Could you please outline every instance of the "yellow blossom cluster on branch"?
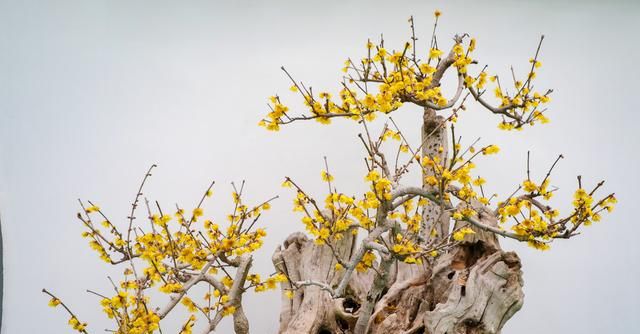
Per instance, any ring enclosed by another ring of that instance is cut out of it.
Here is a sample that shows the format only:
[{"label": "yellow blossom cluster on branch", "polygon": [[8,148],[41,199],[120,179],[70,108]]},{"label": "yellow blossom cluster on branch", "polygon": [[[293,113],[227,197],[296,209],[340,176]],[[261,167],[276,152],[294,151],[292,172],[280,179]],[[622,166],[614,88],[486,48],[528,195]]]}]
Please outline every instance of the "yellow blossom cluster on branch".
[{"label": "yellow blossom cluster on branch", "polygon": [[[340,240],[348,228],[354,234],[359,229],[370,231],[381,225],[391,222],[404,231],[405,236],[389,249],[410,262],[414,262],[413,255],[422,256],[446,245],[429,244],[423,238],[436,237],[435,231],[423,231],[425,224],[422,213],[419,209],[435,203],[448,210],[453,221],[475,222],[478,228],[488,229],[477,222],[477,208],[489,206],[496,195],[484,194],[486,180],[473,174],[476,156],[496,154],[500,151],[498,145],[490,145],[477,149],[471,144],[464,150],[452,129],[461,110],[466,110],[465,101],[470,96],[483,107],[502,118],[499,128],[509,130],[548,121],[543,106],[549,102],[551,90],[543,92],[533,90],[533,82],[542,64],[538,58],[543,36],[530,62],[525,78],[518,80],[512,68],[513,85],[509,88],[495,75],[488,75],[485,67],[475,74],[471,74],[473,65],[478,63],[472,56],[477,40],[466,35],[456,36],[448,53],[438,47],[435,31],[423,57],[419,57],[415,36],[398,50],[387,50],[383,39],[377,45],[368,40],[366,56],[358,61],[346,60],[344,70],[345,74],[337,100],[328,91],[315,94],[312,88],[296,80],[283,68],[293,85],[290,90],[301,95],[308,111],[300,115],[293,115],[278,95],[271,97],[271,112],[259,124],[271,130],[278,130],[280,126],[297,121],[314,119],[325,124],[335,117],[350,118],[363,124],[368,138],[361,137],[367,151],[368,171],[364,179],[371,184],[371,190],[359,198],[330,191],[322,208],[296,185],[298,192],[293,211],[305,212],[303,223],[319,244]],[[600,212],[604,209],[610,210],[616,201],[612,193],[593,204],[592,193],[577,192],[574,211],[565,218],[559,218],[559,211],[542,202],[550,199],[553,194],[548,174],[539,186],[528,177],[518,189],[526,193],[521,196],[514,195],[497,203],[497,207],[491,210],[501,224],[491,232],[526,242],[537,249],[547,249],[550,241],[556,238],[567,238],[573,235],[578,227],[600,219]],[[392,130],[385,126],[382,134],[376,139],[371,138],[366,124],[374,120],[377,114],[389,114],[408,102],[423,107],[426,112],[449,113],[445,119],[451,124],[452,150],[447,150],[442,143],[436,154],[419,154],[422,145],[411,145],[401,134],[400,129]],[[423,185],[435,190],[430,194],[406,194],[403,198],[393,199],[392,193],[400,188],[398,182],[414,161],[424,174]],[[380,148],[382,143],[390,138],[399,141],[397,153],[412,153],[408,163],[392,172]],[[458,78],[458,86],[453,96],[444,97],[440,82],[445,73],[453,68]],[[450,232],[450,240],[461,241],[473,231],[467,227]],[[494,85],[493,92],[499,104],[492,104],[484,97],[488,85]],[[333,177],[323,170],[323,181],[332,182]],[[415,210],[411,212],[414,197],[419,197]],[[385,211],[385,220],[379,220],[378,211]],[[413,37],[413,20],[410,19]]]},{"label": "yellow blossom cluster on branch", "polygon": [[[90,247],[97,251],[100,258],[109,264],[124,266],[123,279],[115,286],[116,294],[112,296],[93,292],[100,300],[100,304],[107,317],[114,320],[114,333],[125,334],[139,334],[154,333],[160,330],[160,322],[179,302],[191,314],[179,333],[191,333],[198,313],[213,329],[223,317],[234,315],[238,309],[239,296],[250,288],[258,292],[276,288],[277,283],[285,281],[286,277],[277,273],[262,280],[258,274],[250,273],[251,255],[263,245],[266,230],[256,225],[263,212],[270,209],[270,203],[275,197],[254,206],[247,206],[242,199],[244,184],[238,189],[235,185],[232,195],[233,209],[226,217],[226,222],[220,224],[205,216],[203,205],[206,199],[212,196],[213,182],[206,190],[197,206],[188,213],[179,207],[171,214],[163,210],[157,202],[153,206],[146,197],[143,204],[148,218],[146,225],[135,220],[136,209],[142,205],[142,189],[155,164],[148,171],[135,198],[125,229],[110,220],[100,207],[90,202],[88,207],[81,201],[82,210],[77,216],[87,230],[82,235],[89,240]],[[171,296],[170,301],[164,306],[151,302],[149,291],[153,289]],[[201,284],[209,287],[209,291],[203,297],[189,296],[192,287]],[[80,323],[73,314],[70,326],[85,334],[86,323]],[[50,306],[64,305],[58,298],[51,295]]]},{"label": "yellow blossom cluster on branch", "polygon": [[[540,202],[549,200],[555,190],[550,189],[550,175],[552,167],[539,185],[528,178],[518,188],[526,193],[521,196],[512,195],[505,201],[498,201],[496,208],[490,210],[501,225],[495,228],[484,226],[478,220],[478,208],[486,211],[497,196],[485,194],[486,180],[472,173],[476,167],[476,159],[481,156],[491,156],[500,152],[499,146],[493,144],[478,148],[473,144],[464,147],[455,135],[453,123],[450,127],[452,142],[448,145],[442,144],[437,150],[438,154],[417,154],[421,148],[407,142],[399,129],[392,130],[385,125],[378,138],[371,138],[366,124],[370,121],[365,119],[362,123],[367,137],[360,137],[366,149],[367,172],[364,178],[371,188],[360,197],[338,192],[332,184],[334,177],[326,170],[321,172],[322,180],[328,183],[330,191],[322,206],[288,177],[282,185],[296,188],[294,211],[303,213],[302,222],[318,244],[332,246],[344,238],[346,233],[355,234],[362,229],[369,235],[378,228],[384,228],[384,232],[401,231],[386,242],[378,238],[371,241],[369,248],[354,265],[357,271],[367,270],[375,254],[372,250],[380,250],[384,254],[389,253],[405,263],[421,263],[426,259],[434,257],[459,242],[464,242],[465,236],[476,233],[472,228],[463,226],[444,236],[437,236],[432,229],[425,231],[424,210],[429,205],[442,207],[449,211],[452,222],[465,221],[481,229],[487,229],[499,235],[526,242],[534,248],[545,250],[554,238],[570,238],[581,224],[588,225],[590,221],[585,217],[593,217],[597,221],[602,207],[611,209],[616,198],[611,194],[589,208],[593,201],[587,196],[576,197],[576,211],[567,218],[559,219],[559,210]],[[409,165],[418,167],[424,176],[423,185],[433,188],[433,192],[407,192],[398,197],[394,193],[403,191],[400,181]],[[391,169],[381,147],[390,139],[397,141],[398,154],[407,154],[409,160],[406,165]],[[343,270],[348,264],[346,260],[337,258],[336,270]],[[441,153],[445,152],[445,146],[452,147],[442,159]],[[573,220],[573,227],[566,225]]]},{"label": "yellow blossom cluster on branch", "polygon": [[[316,92],[305,84],[297,81],[283,68],[282,69],[292,81],[291,91],[300,94],[307,111],[300,114],[292,114],[289,108],[278,95],[270,97],[270,112],[258,123],[269,130],[278,131],[282,125],[296,121],[313,119],[323,124],[329,124],[334,117],[373,121],[378,114],[388,114],[400,108],[403,104],[408,103],[440,111],[451,109],[454,115],[458,109],[466,109],[464,105],[468,94],[483,107],[502,117],[499,127],[506,130],[519,129],[523,126],[549,122],[543,106],[550,101],[551,90],[541,92],[533,90],[533,82],[542,63],[538,59],[542,38],[524,78],[518,80],[512,70],[513,82],[510,88],[496,75],[489,75],[486,71],[486,66],[473,75],[470,67],[479,63],[471,56],[476,47],[476,39],[463,35],[454,37],[454,43],[448,52],[438,47],[434,30],[429,47],[417,51],[416,37],[396,50],[387,49],[382,38],[378,44],[366,42],[366,55],[358,60],[348,58],[343,69],[344,74],[336,99],[328,92]],[[440,82],[446,71],[451,68],[456,71],[458,86],[452,96],[445,96]],[[488,82],[494,85],[493,92],[497,103],[485,99]],[[411,18],[412,35],[416,36]]]}]

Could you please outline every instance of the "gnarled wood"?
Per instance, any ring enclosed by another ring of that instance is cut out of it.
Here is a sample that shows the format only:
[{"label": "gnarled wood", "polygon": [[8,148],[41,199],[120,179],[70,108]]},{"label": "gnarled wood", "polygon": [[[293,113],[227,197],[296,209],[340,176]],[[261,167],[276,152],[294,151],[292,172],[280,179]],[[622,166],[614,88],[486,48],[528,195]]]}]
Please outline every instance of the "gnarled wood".
[{"label": "gnarled wood", "polygon": [[[523,301],[521,267],[519,259],[515,253],[502,251],[494,234],[477,231],[459,245],[430,264],[412,265],[393,263],[386,280],[375,282],[373,269],[363,273],[355,273],[349,282],[346,297],[333,298],[330,292],[320,286],[310,285],[299,287],[291,300],[284,293],[293,288],[290,283],[283,283],[283,304],[280,319],[280,333],[362,333],[379,334],[402,333],[428,333],[432,334],[457,333],[492,334],[498,333],[508,319],[521,308]],[[316,244],[301,233],[293,233],[274,254],[273,260],[278,270],[285,273],[295,282],[315,281],[326,283],[328,287],[335,288],[342,276],[340,271],[334,271],[335,261],[330,247]],[[354,236],[343,238],[334,249],[345,262],[353,255]],[[368,311],[360,309],[367,297],[371,298],[372,294],[377,300],[363,329],[357,329],[358,320]],[[495,219],[490,212],[479,211],[478,219],[489,225],[496,225]],[[403,275],[397,274],[400,267],[404,267]],[[376,288],[382,282],[383,286]]]},{"label": "gnarled wood", "polygon": [[471,267],[456,271],[451,278],[452,283],[446,301],[437,305],[433,310],[425,313],[423,319],[426,332],[433,334],[458,333],[484,333],[489,334],[498,333],[506,321],[521,308],[524,296],[521,289],[522,283],[519,260],[515,253],[498,251],[480,259]]},{"label": "gnarled wood", "polygon": [[[291,282],[282,283],[282,307],[280,317],[280,333],[319,333],[323,331],[331,333],[341,333],[344,329],[353,327],[356,321],[360,303],[366,296],[373,280],[373,272],[361,273],[355,272],[349,281],[344,298],[332,298],[331,294],[321,287],[316,285],[308,285],[295,289]],[[285,273],[292,282],[302,283],[311,281],[316,282],[322,282],[333,288],[337,286],[345,270],[335,272],[336,261],[332,252],[347,262],[352,256],[355,237],[350,234],[346,236],[335,246],[333,251],[329,246],[316,244],[301,233],[294,233],[287,238],[282,247],[277,248],[272,258],[274,264],[279,272]],[[286,296],[286,291],[294,291],[293,298]]]}]

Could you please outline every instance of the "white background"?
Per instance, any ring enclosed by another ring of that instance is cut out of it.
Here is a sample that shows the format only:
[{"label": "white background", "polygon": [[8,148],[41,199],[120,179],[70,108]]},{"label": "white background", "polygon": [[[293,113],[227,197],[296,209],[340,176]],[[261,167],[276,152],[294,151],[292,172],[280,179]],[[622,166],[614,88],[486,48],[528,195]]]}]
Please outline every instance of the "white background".
[{"label": "white background", "polygon": [[[479,171],[490,183],[489,191],[505,196],[524,178],[526,151],[531,149],[533,174],[541,178],[558,153],[565,155],[552,180],[560,189],[553,203],[568,210],[578,173],[589,185],[606,178],[605,191],[615,191],[620,201],[617,211],[573,240],[556,242],[550,252],[540,252],[507,241],[504,248],[517,250],[524,264],[526,304],[505,327],[504,333],[639,333],[640,296],[636,284],[640,280],[637,211],[638,194],[638,116],[637,105],[639,6],[630,2],[495,1],[487,2],[383,1],[324,2],[240,1],[225,5],[210,1],[0,1],[0,209],[4,231],[5,283],[3,334],[70,332],[62,310],[49,308],[40,288],[47,287],[66,300],[95,334],[113,326],[100,313],[97,299],[84,289],[111,293],[107,276],[121,272],[101,263],[80,237],[82,228],[75,218],[78,197],[94,201],[123,226],[140,178],[151,163],[160,164],[144,193],[169,208],[176,204],[192,207],[212,178],[217,181],[215,199],[204,210],[222,222],[229,204],[230,182],[246,179],[248,199],[256,201],[278,194],[282,195],[262,222],[269,232],[264,248],[255,259],[255,270],[263,274],[271,273],[270,253],[289,233],[301,229],[298,216],[291,212],[291,194],[279,187],[285,174],[301,181],[310,192],[321,195],[325,188],[319,176],[325,154],[341,190],[353,194],[364,190],[362,150],[355,135],[361,130],[349,121],[337,121],[330,126],[299,122],[274,135],[255,126],[266,110],[267,97],[279,91],[295,108],[298,98],[288,92],[289,82],[278,68],[282,65],[318,90],[337,91],[344,59],[363,57],[365,41],[384,33],[388,49],[400,48],[408,36],[407,18],[413,14],[423,48],[430,36],[434,9],[443,10],[438,39],[447,46],[454,33],[468,32],[478,39],[477,58],[507,79],[509,64],[523,74],[541,33],[546,35],[537,86],[555,88],[549,114],[552,123],[514,134],[496,130],[499,119],[473,104],[461,117],[457,131],[469,142],[480,136],[484,143],[497,143],[503,149],[497,157],[479,162]],[[279,298],[276,292],[245,297],[254,333],[273,333],[277,327]],[[418,108],[405,107],[393,115],[412,140],[418,140]],[[183,316],[166,326],[168,332]]]}]

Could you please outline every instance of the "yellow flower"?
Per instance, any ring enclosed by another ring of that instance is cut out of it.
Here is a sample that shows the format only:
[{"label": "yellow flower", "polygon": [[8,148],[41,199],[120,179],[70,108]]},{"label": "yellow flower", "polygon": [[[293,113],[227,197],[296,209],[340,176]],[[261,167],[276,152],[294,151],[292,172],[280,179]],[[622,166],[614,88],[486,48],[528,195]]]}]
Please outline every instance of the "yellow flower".
[{"label": "yellow flower", "polygon": [[330,230],[326,228],[322,228],[320,231],[319,236],[319,238],[323,239],[327,239],[330,235]]},{"label": "yellow flower", "polygon": [[166,293],[171,293],[180,292],[182,288],[182,285],[178,283],[167,283],[159,288],[160,291]]},{"label": "yellow flower", "polygon": [[407,263],[408,264],[412,264],[417,262],[415,258],[410,256],[409,256],[405,258],[403,262]]},{"label": "yellow flower", "polygon": [[525,180],[522,184],[523,188],[526,192],[534,192],[538,190],[538,189],[537,185],[533,182],[529,180]]},{"label": "yellow flower", "polygon": [[236,307],[234,306],[228,306],[223,309],[222,315],[224,316],[228,316],[234,314],[236,310]]},{"label": "yellow flower", "polygon": [[68,322],[71,327],[79,332],[84,332],[86,328],[87,324],[85,323],[80,323],[80,322],[76,317],[72,316]]},{"label": "yellow flower", "polygon": [[475,234],[475,233],[472,229],[468,227],[464,227],[453,233],[453,239],[457,241],[462,241],[467,234]]},{"label": "yellow flower", "polygon": [[192,328],[196,319],[194,315],[191,315],[188,319],[184,326],[183,324],[183,326],[182,329],[179,334],[192,334]]},{"label": "yellow flower", "polygon": [[435,186],[438,182],[437,178],[434,176],[429,176],[425,178],[425,182],[430,185],[433,186]]},{"label": "yellow flower", "polygon": [[504,211],[507,215],[512,216],[513,216],[519,213],[520,212],[520,208],[516,205],[507,205],[504,209]]},{"label": "yellow flower", "polygon": [[439,10],[435,10],[434,15],[436,18],[437,18],[441,16],[441,11]]},{"label": "yellow flower", "polygon": [[181,301],[182,304],[187,308],[189,312],[196,312],[197,310],[197,308],[193,301],[189,298],[185,296]]},{"label": "yellow flower", "polygon": [[330,182],[334,180],[334,177],[330,174],[325,171],[322,171],[321,176],[323,181],[328,182]]},{"label": "yellow flower", "polygon": [[435,59],[440,57],[443,53],[444,52],[438,49],[432,48],[431,47],[429,54],[429,58],[431,59]]},{"label": "yellow flower", "polygon": [[87,213],[91,213],[95,212],[100,211],[100,208],[98,206],[94,205],[91,206],[87,208],[86,208],[85,212]]},{"label": "yellow flower", "polygon": [[501,122],[498,126],[499,129],[504,130],[510,131],[510,130],[514,129],[515,125],[514,127],[513,123],[507,122]]},{"label": "yellow flower", "polygon": [[486,180],[480,177],[479,177],[473,181],[473,185],[478,186],[480,186],[486,183]]},{"label": "yellow flower", "polygon": [[490,145],[484,148],[483,147],[482,153],[485,155],[489,155],[498,153],[500,149],[499,148],[498,146],[494,145]]},{"label": "yellow flower", "polygon": [[533,248],[538,250],[545,251],[550,249],[550,246],[546,243],[536,240],[531,240],[527,242],[529,246]]},{"label": "yellow flower", "polygon": [[464,49],[461,44],[460,45],[459,43],[455,45],[453,49],[454,53],[458,55],[462,55],[464,53]]},{"label": "yellow flower", "polygon": [[542,66],[541,62],[536,60],[532,58],[532,59],[529,60],[530,63],[534,64],[534,67],[537,68],[541,67]]},{"label": "yellow flower", "polygon": [[366,175],[365,180],[368,181],[376,181],[381,178],[380,177],[379,173],[375,170],[372,170]]},{"label": "yellow flower", "polygon": [[56,298],[53,298],[50,300],[48,305],[52,307],[56,307],[56,306],[60,305],[61,301],[60,300]]},{"label": "yellow flower", "polygon": [[361,101],[363,105],[369,109],[373,109],[375,105],[375,98],[371,94],[367,94],[362,101]]},{"label": "yellow flower", "polygon": [[[419,67],[420,71],[424,74],[430,74],[435,72],[436,70],[436,68],[431,66],[426,63],[423,63],[419,65]],[[428,85],[427,83],[426,85]]]},{"label": "yellow flower", "polygon": [[270,122],[266,125],[266,129],[270,131],[279,131],[280,127],[278,126],[280,125],[275,122]]}]

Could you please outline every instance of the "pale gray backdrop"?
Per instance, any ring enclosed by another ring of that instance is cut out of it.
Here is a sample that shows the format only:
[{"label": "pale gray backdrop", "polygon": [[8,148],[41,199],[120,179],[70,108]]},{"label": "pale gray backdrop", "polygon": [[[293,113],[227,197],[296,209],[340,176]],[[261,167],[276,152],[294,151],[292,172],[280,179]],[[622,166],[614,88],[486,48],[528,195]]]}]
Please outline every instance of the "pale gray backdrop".
[{"label": "pale gray backdrop", "polygon": [[[408,36],[407,17],[414,15],[422,46],[429,40],[434,8],[442,10],[439,40],[445,44],[454,33],[469,32],[478,38],[477,57],[507,78],[509,64],[523,73],[541,32],[546,34],[538,87],[555,87],[549,115],[553,122],[517,134],[497,131],[497,118],[474,106],[462,118],[457,130],[469,141],[481,135],[485,143],[499,143],[503,152],[481,164],[479,170],[493,186],[489,190],[506,196],[523,177],[526,151],[531,149],[534,174],[540,177],[559,152],[566,156],[556,171],[553,184],[562,187],[554,203],[567,210],[578,173],[590,184],[605,178],[607,191],[616,191],[620,200],[619,209],[574,240],[558,242],[545,254],[507,241],[505,248],[518,250],[525,268],[525,306],[506,326],[504,333],[639,333],[640,296],[636,283],[640,280],[637,212],[639,120],[637,108],[640,8],[635,2],[498,1],[236,1],[56,1],[0,0],[0,208],[5,236],[5,288],[3,330],[6,334],[69,332],[62,310],[48,308],[40,289],[46,287],[58,293],[96,333],[112,327],[99,312],[98,300],[83,290],[111,291],[105,275],[118,273],[106,267],[80,237],[81,226],[75,219],[78,197],[95,201],[113,218],[124,222],[139,180],[150,163],[160,164],[144,193],[169,207],[177,202],[191,207],[212,178],[218,181],[215,200],[205,208],[222,220],[229,203],[230,182],[246,179],[249,198],[256,201],[277,194],[283,195],[262,223],[270,232],[263,250],[255,259],[257,272],[271,273],[270,252],[288,233],[302,228],[290,205],[291,195],[279,187],[284,175],[298,178],[315,195],[326,189],[318,177],[326,154],[342,190],[353,193],[363,191],[361,149],[355,136],[360,129],[346,120],[325,128],[316,124],[294,124],[275,136],[255,126],[266,109],[266,97],[277,92],[294,101],[279,65],[285,65],[300,79],[335,92],[343,61],[349,56],[362,57],[366,39],[384,33],[389,48],[399,48]],[[246,297],[247,311],[255,333],[272,333],[276,330],[279,301],[276,292]],[[406,107],[395,116],[410,138],[418,140],[418,110]]]}]

